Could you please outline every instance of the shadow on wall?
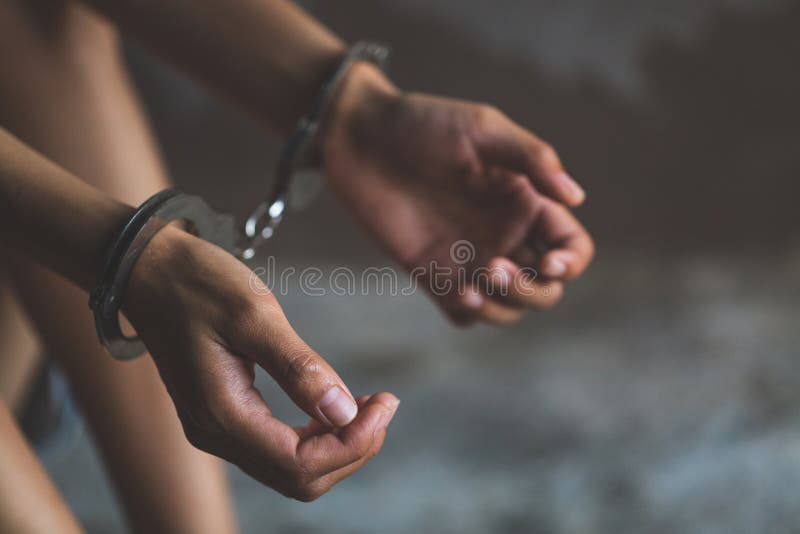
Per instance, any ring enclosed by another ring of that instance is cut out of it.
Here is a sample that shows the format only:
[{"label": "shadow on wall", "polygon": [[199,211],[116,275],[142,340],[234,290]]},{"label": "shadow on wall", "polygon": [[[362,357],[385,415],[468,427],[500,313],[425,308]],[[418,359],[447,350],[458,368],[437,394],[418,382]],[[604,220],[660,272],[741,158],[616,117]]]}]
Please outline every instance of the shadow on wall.
[{"label": "shadow on wall", "polygon": [[[491,102],[556,146],[571,172],[585,184],[591,197],[579,215],[593,231],[603,251],[632,250],[659,256],[711,252],[777,251],[800,242],[800,214],[795,199],[800,193],[800,104],[800,72],[795,63],[800,54],[800,1],[761,12],[740,12],[732,8],[715,13],[690,44],[680,44],[662,36],[642,48],[643,101],[635,102],[594,77],[553,78],[529,59],[488,50],[468,34],[443,22],[397,12],[370,0],[345,0],[317,5],[313,13],[350,41],[367,36],[394,43],[393,76],[402,87]],[[200,129],[187,124],[184,116],[171,116],[161,93],[144,83],[144,89],[168,147],[176,142],[168,130],[183,122],[180,145],[192,142],[192,158],[171,157],[177,176],[207,176],[233,172],[254,178],[238,194],[210,181],[190,187],[235,206],[250,206],[253,196],[261,193],[274,150],[264,157],[263,142],[251,127],[239,135],[227,135],[239,124],[225,112],[204,110],[201,121],[209,127]],[[328,197],[304,217],[290,219],[278,245],[291,254],[297,239],[330,259],[363,253],[363,241],[352,242],[352,231]],[[172,98],[181,98],[172,88]]]}]

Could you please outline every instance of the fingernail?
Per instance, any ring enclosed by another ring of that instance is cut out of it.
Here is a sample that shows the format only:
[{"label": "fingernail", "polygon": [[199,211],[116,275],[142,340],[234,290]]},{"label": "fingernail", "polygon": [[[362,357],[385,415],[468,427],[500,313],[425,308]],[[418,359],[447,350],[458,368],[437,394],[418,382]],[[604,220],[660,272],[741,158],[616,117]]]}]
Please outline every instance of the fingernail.
[{"label": "fingernail", "polygon": [[400,400],[395,397],[394,397],[387,401],[388,408],[389,407],[393,414],[396,411],[400,403]]},{"label": "fingernail", "polygon": [[567,272],[567,267],[565,263],[561,260],[557,258],[550,258],[546,263],[543,269],[544,274],[549,277],[553,278],[557,278],[562,276]]},{"label": "fingernail", "polygon": [[462,296],[462,301],[465,307],[472,309],[480,309],[483,305],[483,298],[478,292],[471,288],[466,290],[466,293]]},{"label": "fingernail", "polygon": [[386,428],[392,419],[396,412],[399,402],[394,400],[389,404],[391,404],[387,409],[383,410],[377,423],[375,427],[375,431],[376,433]]},{"label": "fingernail", "polygon": [[323,414],[334,426],[341,427],[347,425],[356,417],[358,409],[356,404],[350,396],[346,394],[342,388],[337,385],[328,390],[319,402],[319,409]]},{"label": "fingernail", "polygon": [[571,177],[566,173],[561,173],[560,178],[564,189],[570,199],[577,204],[582,203],[586,195],[582,187]]}]

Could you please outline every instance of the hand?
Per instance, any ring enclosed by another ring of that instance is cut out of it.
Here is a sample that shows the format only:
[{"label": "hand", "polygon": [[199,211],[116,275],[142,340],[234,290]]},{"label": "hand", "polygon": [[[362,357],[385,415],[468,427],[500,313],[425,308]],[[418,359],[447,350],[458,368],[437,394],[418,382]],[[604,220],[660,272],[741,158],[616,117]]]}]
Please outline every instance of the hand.
[{"label": "hand", "polygon": [[[381,449],[387,426],[399,404],[395,396],[385,392],[355,400],[336,372],[294,333],[277,302],[264,286],[252,287],[258,280],[247,267],[219,248],[173,227],[166,227],[151,241],[136,265],[126,295],[124,311],[150,351],[176,407],[188,440],[195,446],[234,463],[251,476],[286,495],[305,501],[313,500],[360,467]],[[274,418],[259,392],[254,386],[255,364],[265,369],[301,409],[313,418],[307,427],[293,428]]]},{"label": "hand", "polygon": [[[451,318],[462,325],[478,320],[501,323],[519,320],[526,307],[548,308],[561,298],[564,282],[582,273],[593,255],[592,239],[564,205],[575,206],[584,200],[583,190],[566,174],[554,149],[489,106],[417,94],[400,94],[377,69],[364,63],[355,65],[344,82],[325,126],[322,145],[326,176],[332,188],[391,256],[421,280]],[[434,279],[433,261],[440,268],[450,269],[453,290],[445,291]],[[456,258],[454,245],[467,247],[468,258]],[[466,284],[457,283],[458,270],[466,270]],[[482,268],[485,276],[475,276]]]}]

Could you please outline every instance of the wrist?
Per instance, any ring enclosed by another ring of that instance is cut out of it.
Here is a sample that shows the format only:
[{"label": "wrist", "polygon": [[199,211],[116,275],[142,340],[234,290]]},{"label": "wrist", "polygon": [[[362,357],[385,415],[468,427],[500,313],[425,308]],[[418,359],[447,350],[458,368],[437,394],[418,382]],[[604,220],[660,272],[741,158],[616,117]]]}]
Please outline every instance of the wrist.
[{"label": "wrist", "polygon": [[[275,94],[271,88],[275,83],[275,68],[269,64],[263,69],[264,75],[256,85],[261,88],[257,99],[256,118],[268,130],[275,131],[285,137],[292,134],[299,120],[312,109],[322,86],[341,61],[347,51],[345,44],[337,39],[331,39],[310,48],[297,51],[298,56],[280,71],[280,78],[286,84],[285,93]],[[275,101],[283,103],[276,109]]]},{"label": "wrist", "polygon": [[323,118],[319,134],[319,142],[324,157],[343,143],[356,139],[363,147],[377,139],[402,100],[403,94],[376,65],[362,61],[353,65],[343,80]]},{"label": "wrist", "polygon": [[193,237],[174,224],[170,224],[161,229],[147,244],[137,261],[132,271],[122,300],[124,312],[132,318],[147,312],[153,308],[147,304],[168,296],[163,294],[163,288],[172,287],[177,280],[171,280],[172,275],[180,270],[177,264],[180,259],[187,257],[189,242]]},{"label": "wrist", "polygon": [[89,216],[94,218],[93,222],[84,234],[91,244],[91,248],[83,254],[86,258],[88,267],[82,270],[82,275],[85,279],[75,280],[81,287],[89,291],[103,281],[104,271],[109,249],[119,231],[130,219],[134,211],[133,207],[97,196],[101,202],[94,204],[91,210],[87,210]]}]

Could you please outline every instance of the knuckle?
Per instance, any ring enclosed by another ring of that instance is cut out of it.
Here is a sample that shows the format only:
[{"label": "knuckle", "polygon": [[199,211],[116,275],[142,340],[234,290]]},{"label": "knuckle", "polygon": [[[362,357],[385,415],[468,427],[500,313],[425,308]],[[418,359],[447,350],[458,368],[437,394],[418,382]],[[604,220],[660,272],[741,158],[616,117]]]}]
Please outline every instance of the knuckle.
[{"label": "knuckle", "polygon": [[312,381],[318,376],[321,371],[321,367],[319,358],[311,349],[304,348],[289,352],[286,357],[286,362],[283,374],[286,381],[298,384],[305,384]]},{"label": "knuckle", "polygon": [[250,290],[237,295],[230,295],[224,311],[228,319],[232,335],[243,335],[247,336],[262,331],[265,321],[273,321],[283,316],[279,305],[271,293],[265,295],[260,293],[263,289],[251,286]]},{"label": "knuckle", "polygon": [[315,501],[325,493],[324,489],[318,484],[306,484],[295,488],[292,492],[292,498],[301,502],[309,503]]},{"label": "knuckle", "polygon": [[370,450],[371,442],[367,440],[363,439],[349,439],[345,444],[352,450],[353,454],[356,459],[360,459],[364,457],[368,454]]},{"label": "knuckle", "polygon": [[310,470],[308,466],[295,462],[287,471],[283,477],[288,487],[287,495],[292,498],[302,502],[310,502],[315,500],[324,493],[319,480]]},{"label": "knuckle", "polygon": [[355,451],[359,458],[369,458],[372,456],[371,453],[372,448],[371,443],[367,442],[363,442],[355,445]]},{"label": "knuckle", "polygon": [[537,144],[534,150],[534,157],[540,162],[546,165],[558,164],[560,160],[557,152],[553,146],[546,142],[541,141]]},{"label": "knuckle", "polygon": [[261,306],[251,298],[243,297],[233,299],[227,313],[235,330],[238,332],[247,333],[252,332],[261,323],[263,316]]},{"label": "knuckle", "polygon": [[485,125],[490,124],[499,119],[504,117],[504,115],[495,105],[484,103],[477,106],[477,117],[479,122]]},{"label": "knuckle", "polygon": [[286,464],[283,475],[283,479],[286,480],[291,488],[300,488],[305,486],[317,478],[315,471],[313,466],[301,461],[296,457]]},{"label": "knuckle", "polygon": [[454,174],[459,177],[466,178],[480,174],[481,169],[481,165],[476,153],[473,143],[469,136],[461,136],[456,144],[452,153],[452,165]]},{"label": "knuckle", "polygon": [[296,487],[304,485],[314,478],[313,469],[310,465],[300,462],[296,459],[294,460],[287,474],[287,479]]},{"label": "knuckle", "polygon": [[492,132],[496,132],[506,124],[506,117],[499,109],[492,105],[488,104],[477,104],[473,110],[473,117],[471,124],[470,137],[477,139],[484,139],[491,136]]}]

